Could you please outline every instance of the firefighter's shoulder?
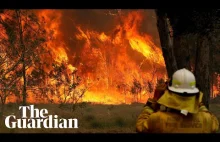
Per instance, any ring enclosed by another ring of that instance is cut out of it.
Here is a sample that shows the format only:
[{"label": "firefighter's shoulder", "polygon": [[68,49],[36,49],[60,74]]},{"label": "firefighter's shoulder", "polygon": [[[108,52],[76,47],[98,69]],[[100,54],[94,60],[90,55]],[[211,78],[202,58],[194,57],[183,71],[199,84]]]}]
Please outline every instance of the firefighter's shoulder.
[{"label": "firefighter's shoulder", "polygon": [[219,129],[219,124],[220,126],[218,118],[215,116],[215,114],[208,110],[206,106],[202,103],[200,103],[200,105],[199,112],[203,114],[202,116],[206,118],[206,120],[208,120],[212,126],[212,132],[217,132]]}]

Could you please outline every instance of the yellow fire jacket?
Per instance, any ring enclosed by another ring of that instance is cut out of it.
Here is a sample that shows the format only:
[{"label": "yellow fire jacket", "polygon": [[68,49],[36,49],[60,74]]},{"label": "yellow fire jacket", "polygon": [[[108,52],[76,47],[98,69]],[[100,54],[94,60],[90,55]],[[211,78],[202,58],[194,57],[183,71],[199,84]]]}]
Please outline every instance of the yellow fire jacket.
[{"label": "yellow fire jacket", "polygon": [[187,114],[189,115],[185,116],[182,114],[177,112],[161,111],[153,112],[155,111],[148,106],[145,106],[142,112],[139,116],[136,123],[136,132],[143,133],[214,133],[218,131],[219,127],[219,123],[217,118],[211,113],[208,110],[203,104],[200,108],[198,113],[194,114]]}]

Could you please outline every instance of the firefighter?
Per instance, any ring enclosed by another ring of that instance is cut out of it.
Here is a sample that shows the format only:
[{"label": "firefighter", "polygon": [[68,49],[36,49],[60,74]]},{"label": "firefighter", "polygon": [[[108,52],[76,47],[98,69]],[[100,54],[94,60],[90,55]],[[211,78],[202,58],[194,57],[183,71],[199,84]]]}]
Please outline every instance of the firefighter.
[{"label": "firefighter", "polygon": [[[184,68],[179,70],[178,70],[173,74],[172,79],[169,85],[162,85],[162,87],[158,87],[155,92],[157,92],[156,97],[149,99],[141,113],[138,117],[136,124],[136,132],[143,133],[214,133],[218,131],[219,127],[219,123],[217,118],[202,104],[202,100],[203,94],[196,86],[196,82],[195,77],[192,72]],[[162,90],[163,94],[161,96],[160,94]]]}]

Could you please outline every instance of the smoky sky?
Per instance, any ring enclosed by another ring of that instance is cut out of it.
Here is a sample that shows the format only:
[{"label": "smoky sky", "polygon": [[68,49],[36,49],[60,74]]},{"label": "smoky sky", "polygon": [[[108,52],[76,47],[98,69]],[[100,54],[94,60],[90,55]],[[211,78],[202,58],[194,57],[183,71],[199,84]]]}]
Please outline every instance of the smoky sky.
[{"label": "smoky sky", "polygon": [[[115,27],[120,23],[120,19],[117,19],[115,15],[118,14],[118,10],[109,9],[97,9],[99,10],[91,9],[83,9],[73,10],[69,9],[67,10],[62,10],[62,15],[60,29],[62,32],[63,38],[69,50],[68,54],[69,58],[72,63],[73,64],[77,64],[77,57],[80,59],[79,55],[83,47],[83,41],[80,41],[75,38],[75,35],[77,31],[76,27],[80,25],[83,29],[83,30],[87,30],[85,29],[96,31],[100,33],[104,31],[107,35],[112,33]],[[156,19],[155,14],[153,9],[150,9],[146,10],[141,10],[143,11],[143,15],[144,17],[141,26],[139,30],[140,33],[144,33],[150,35],[157,46],[159,46],[159,40],[157,28],[156,23]],[[120,12],[126,15],[128,13],[135,10],[120,10]],[[76,53],[76,55],[73,60],[73,56],[75,55]]]}]

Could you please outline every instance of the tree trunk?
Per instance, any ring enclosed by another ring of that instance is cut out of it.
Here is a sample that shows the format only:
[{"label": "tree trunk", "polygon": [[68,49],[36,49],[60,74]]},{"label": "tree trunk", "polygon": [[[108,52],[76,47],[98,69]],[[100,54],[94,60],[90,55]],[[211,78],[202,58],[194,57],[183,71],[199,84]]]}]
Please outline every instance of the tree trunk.
[{"label": "tree trunk", "polygon": [[163,55],[165,61],[167,72],[169,78],[173,76],[171,75],[178,69],[174,53],[173,48],[173,40],[171,36],[170,35],[170,28],[171,28],[168,21],[167,17],[164,13],[159,10],[156,10],[157,20],[157,25],[160,39]]},{"label": "tree trunk", "polygon": [[2,105],[0,115],[1,118],[4,114],[4,110],[7,96],[7,92],[8,91],[4,90],[4,94],[1,98],[1,103],[2,104],[1,107]]},{"label": "tree trunk", "polygon": [[142,99],[142,93],[140,91],[140,100],[139,100],[141,103]]},{"label": "tree trunk", "polygon": [[210,50],[210,48],[208,43],[208,39],[206,37],[202,36],[201,35],[198,39],[197,53],[195,67],[195,75],[198,89],[199,87],[200,91],[202,91],[204,95],[203,98],[203,102],[206,107],[209,108],[210,92],[210,67],[209,60],[210,54],[209,56]]},{"label": "tree trunk", "polygon": [[26,50],[23,39],[23,33],[22,26],[21,15],[19,10],[16,10],[17,17],[18,21],[19,31],[19,36],[20,46],[22,50],[22,56],[21,54],[22,58],[21,61],[23,65],[22,70],[23,85],[23,89],[22,93],[23,97],[23,105],[26,105],[27,90],[26,87],[27,82],[26,79],[26,69],[25,58],[25,54]]},{"label": "tree trunk", "polygon": [[171,14],[173,25],[176,25],[175,30],[178,32],[175,32],[174,45],[172,41],[172,37],[169,36],[169,22],[167,19],[166,12],[162,10],[156,10],[157,20],[157,25],[159,34],[164,58],[169,78],[176,69],[186,68],[193,71],[196,78],[197,86],[203,94],[203,102],[206,107],[209,108],[210,92],[210,86],[212,86],[212,80],[210,79],[212,74],[212,65],[209,63],[212,62],[212,52],[210,48],[213,47],[211,38],[208,34],[202,35],[198,34],[191,31],[181,32],[181,26],[177,23],[182,20],[187,20],[187,18],[182,15],[175,14]]},{"label": "tree trunk", "polygon": [[127,103],[126,100],[126,91],[124,94],[124,99],[125,105]]},{"label": "tree trunk", "polygon": [[210,65],[210,73],[209,71],[210,79],[210,96],[209,94],[210,98],[213,98],[214,97],[213,90],[213,85],[214,85],[213,81],[214,77],[212,76],[214,76],[213,65],[213,49],[210,47],[214,47],[213,43],[212,45],[212,42],[213,41],[209,42],[210,44],[209,54],[210,52],[209,56],[210,55],[209,59],[210,57],[209,61],[210,59],[209,63],[210,61],[209,67]]},{"label": "tree trunk", "polygon": [[191,59],[193,58],[190,55],[190,46],[194,46],[194,43],[190,40],[187,38],[190,36],[190,37],[195,35],[185,35],[183,37],[183,35],[181,36],[175,36],[174,39],[174,51],[175,57],[179,57],[175,59],[177,60],[176,61],[178,65],[178,69],[187,68],[185,69],[191,70],[190,58]]},{"label": "tree trunk", "polygon": [[23,94],[22,92],[23,96],[23,105],[26,105],[26,99],[27,95],[26,90],[26,75],[25,62],[25,55],[24,54],[26,53],[23,53],[22,63],[23,63],[22,73],[23,79]]}]

